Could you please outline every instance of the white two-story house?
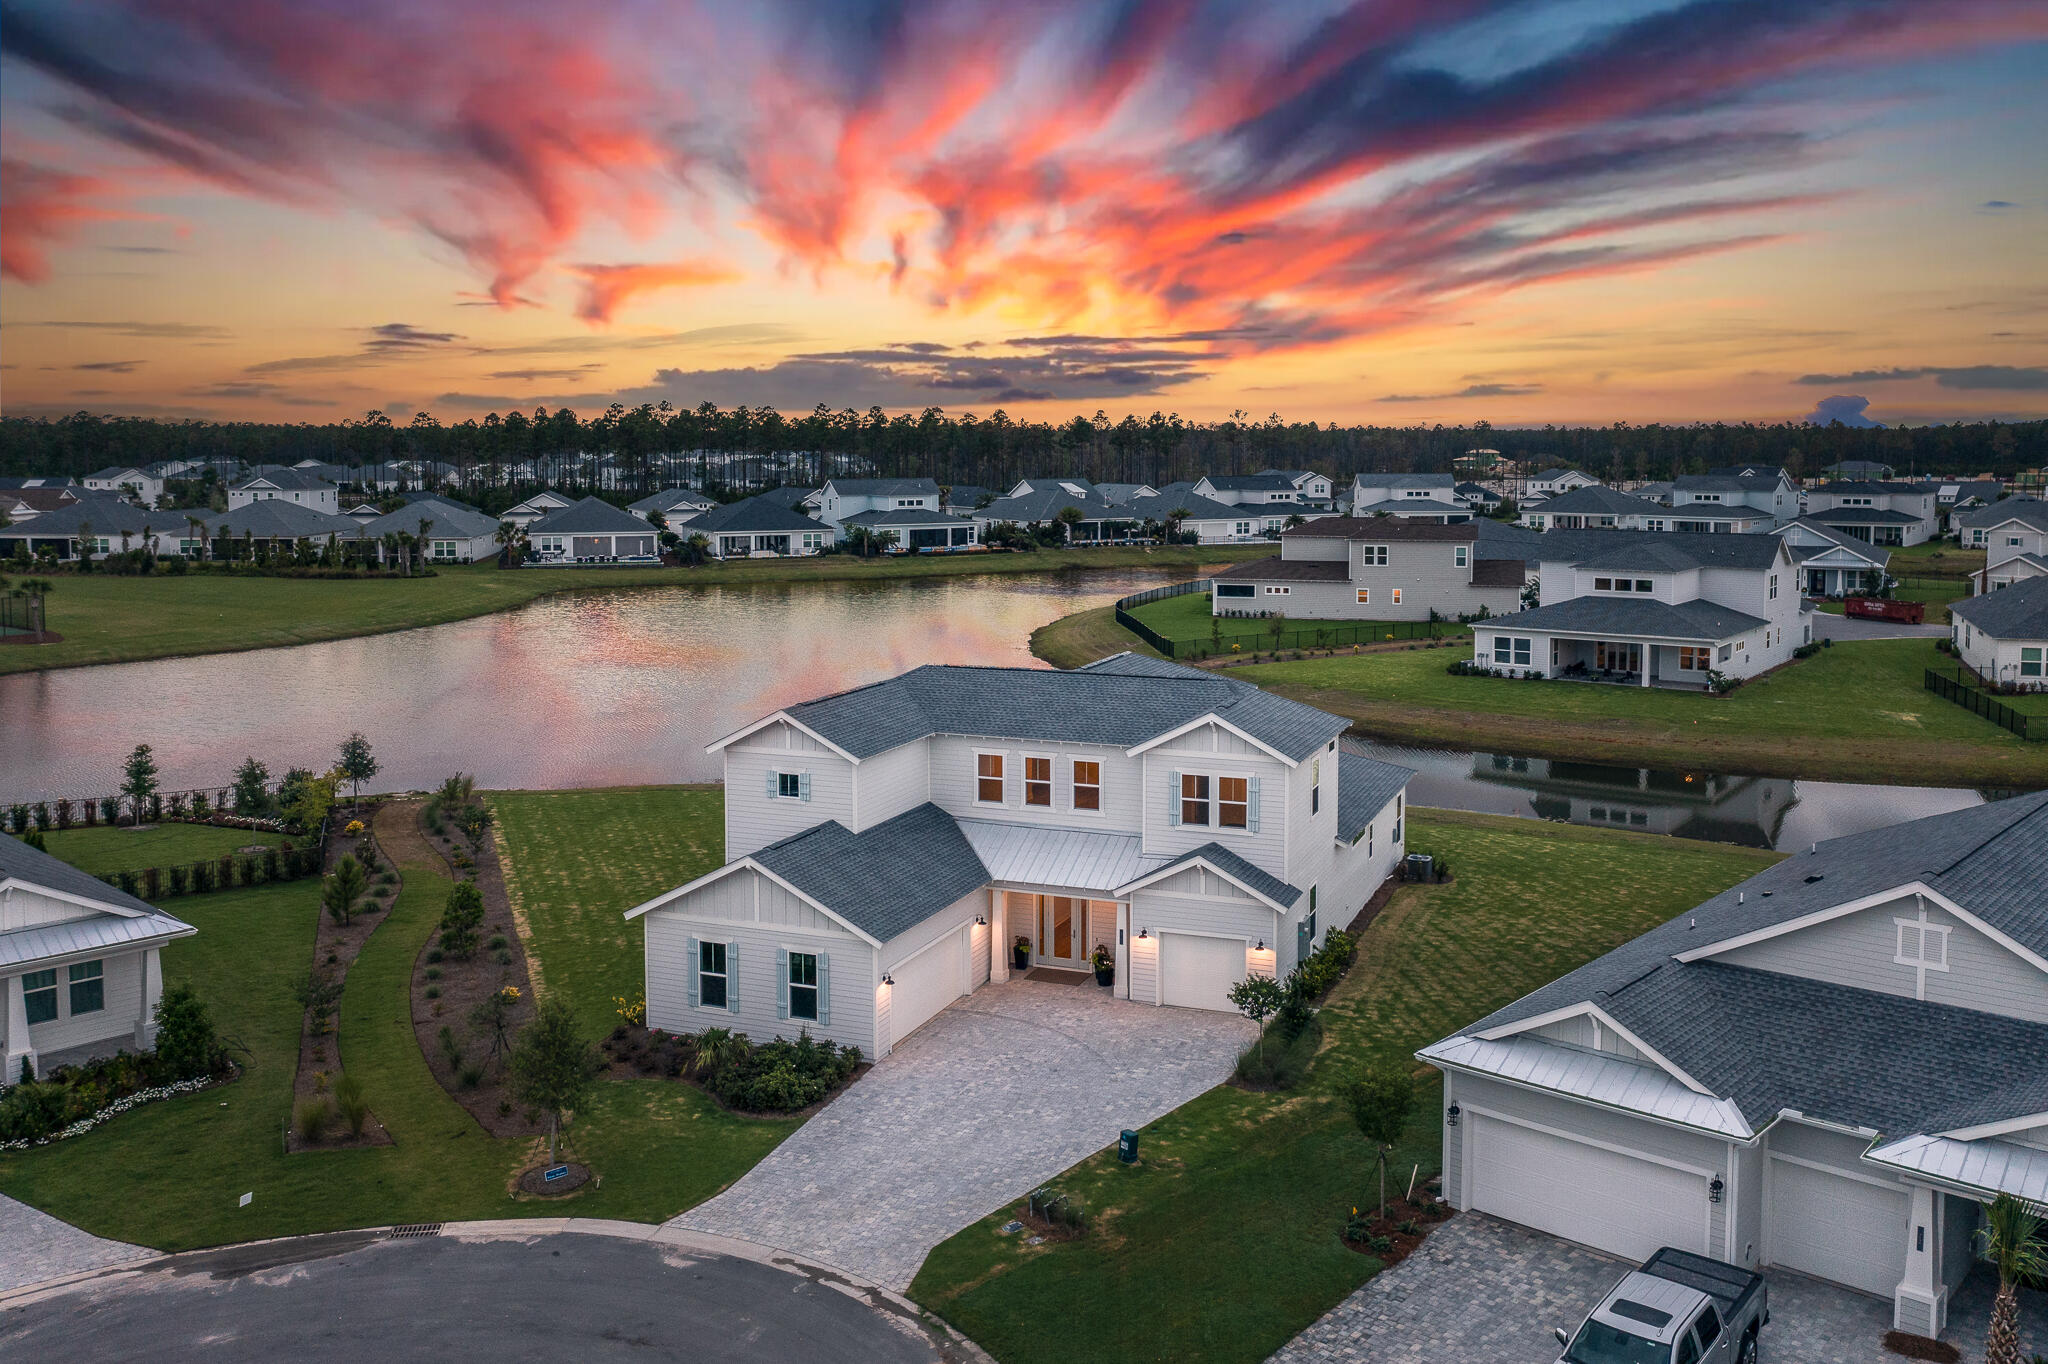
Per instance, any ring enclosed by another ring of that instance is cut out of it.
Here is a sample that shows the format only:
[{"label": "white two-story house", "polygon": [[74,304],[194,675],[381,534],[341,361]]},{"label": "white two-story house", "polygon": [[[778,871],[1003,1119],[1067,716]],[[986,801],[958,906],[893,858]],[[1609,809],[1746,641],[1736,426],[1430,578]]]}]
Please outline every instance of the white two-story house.
[{"label": "white two-story house", "polygon": [[880,1057],[949,1003],[1016,970],[1084,973],[1098,950],[1114,964],[1114,996],[1138,1003],[1229,1010],[1228,989],[1252,974],[1284,978],[1330,927],[1348,924],[1402,855],[1408,770],[1340,749],[1345,721],[1234,680],[1126,653],[1074,671],[927,666],[867,687],[784,708],[712,744],[725,762],[727,864],[627,912],[645,928],[647,1024],[673,1032],[730,1026],[760,1041],[805,1030]]},{"label": "white two-story house", "polygon": [[871,512],[916,511],[943,516],[941,487],[933,480],[928,478],[886,478],[882,479],[831,479],[818,492],[818,519],[832,526],[840,526],[851,516]]},{"label": "white two-story house", "polygon": [[1333,509],[1333,483],[1329,477],[1312,470],[1291,470],[1267,469],[1259,472],[1263,475],[1276,475],[1286,478],[1296,489],[1302,501],[1315,509],[1328,511]]},{"label": "white two-story house", "polygon": [[1810,637],[1811,622],[1800,595],[1796,560],[1778,536],[1603,531],[1551,531],[1537,549],[1539,606],[1483,624],[1475,630],[1474,663],[1501,674],[1703,688],[1712,672],[1738,679],[1756,676],[1789,660]]},{"label": "white two-story house", "polygon": [[81,482],[87,490],[127,497],[144,508],[155,508],[164,491],[164,477],[146,470],[127,466],[112,466],[87,475]]},{"label": "white two-story house", "polygon": [[1211,613],[1222,616],[1287,616],[1309,620],[1419,621],[1512,613],[1519,610],[1526,575],[1525,546],[1541,538],[1494,523],[1442,524],[1426,520],[1383,516],[1321,518],[1279,533],[1281,556],[1232,565],[1211,578]]},{"label": "white two-story house", "polygon": [[1458,495],[1453,475],[1422,473],[1362,473],[1355,475],[1351,491],[1350,515],[1355,517],[1386,516],[1451,524],[1469,520],[1473,513],[1469,502]]},{"label": "white two-story house", "polygon": [[1679,522],[1697,520],[1707,524],[1695,526],[1680,524],[1673,529],[1747,533],[1772,530],[1797,518],[1801,512],[1801,491],[1786,472],[1777,466],[1739,466],[1699,475],[1684,475],[1672,480],[1672,509]]},{"label": "white two-story house", "polygon": [[1942,1332],[1951,1295],[1973,1263],[1980,1206],[2003,1191],[2036,1203],[2048,1200],[2048,923],[2038,911],[2048,875],[2048,793],[2037,793],[1817,844],[1419,1052],[1442,1071],[1443,1186],[1447,1200],[1634,1260],[1668,1245],[1749,1267],[1780,1266],[1889,1300],[1895,1328],[1929,1338]]},{"label": "white two-story house", "polygon": [[333,515],[340,514],[338,486],[305,471],[277,466],[261,469],[249,478],[234,484],[227,490],[227,510],[234,511],[260,501],[278,501]]},{"label": "white two-story house", "polygon": [[1906,547],[1932,539],[1938,532],[1937,484],[1929,483],[1857,481],[1837,481],[1820,485],[1807,492],[1807,519],[1881,546]]},{"label": "white two-story house", "polygon": [[1274,471],[1259,474],[1204,476],[1194,483],[1194,492],[1226,506],[1240,507],[1255,512],[1271,511],[1281,516],[1306,509],[1306,500],[1290,475]]},{"label": "white two-story house", "polygon": [[1965,543],[1985,550],[1985,567],[1971,576],[1971,594],[1998,590],[2021,581],[2048,575],[2048,504],[2034,499],[2011,499],[1984,510],[1980,521],[1965,530]]},{"label": "white two-story house", "polygon": [[1669,530],[1672,512],[1661,504],[1594,483],[1547,499],[1522,512],[1519,518],[1521,525],[1535,530],[1560,529],[1577,530],[1584,529]]},{"label": "white two-story house", "polygon": [[1561,495],[1579,488],[1598,485],[1601,481],[1576,469],[1553,466],[1528,476],[1523,488],[1523,500],[1531,502]]}]

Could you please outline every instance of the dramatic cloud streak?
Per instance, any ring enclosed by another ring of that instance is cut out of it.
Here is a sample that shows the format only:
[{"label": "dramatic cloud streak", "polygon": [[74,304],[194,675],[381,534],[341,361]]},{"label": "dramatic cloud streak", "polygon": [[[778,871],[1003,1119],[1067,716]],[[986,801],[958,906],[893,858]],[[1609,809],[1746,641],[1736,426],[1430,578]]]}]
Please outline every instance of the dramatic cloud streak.
[{"label": "dramatic cloud streak", "polygon": [[1805,374],[1793,381],[1799,385],[1833,387],[1851,384],[1881,383],[1932,378],[1939,387],[1964,390],[2048,391],[2048,367],[2019,367],[2003,365],[1975,365],[1971,366],[1870,369],[1841,374]]}]

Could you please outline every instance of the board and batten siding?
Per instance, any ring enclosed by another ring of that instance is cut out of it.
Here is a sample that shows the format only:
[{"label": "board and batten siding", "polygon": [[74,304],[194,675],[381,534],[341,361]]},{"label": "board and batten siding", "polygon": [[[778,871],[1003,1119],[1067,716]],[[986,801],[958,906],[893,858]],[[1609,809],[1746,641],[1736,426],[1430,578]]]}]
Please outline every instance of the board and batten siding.
[{"label": "board and batten siding", "polygon": [[[1134,833],[1140,829],[1140,763],[1114,747],[1053,741],[970,738],[943,736],[931,740],[930,799],[953,817],[1116,833]],[[1072,763],[1077,759],[1101,764],[1101,811],[1078,811],[1073,808]],[[1024,764],[1025,756],[1051,756],[1053,776],[1051,807],[1025,805]],[[1004,803],[1000,808],[977,801],[977,757],[985,752],[1004,755]]]},{"label": "board and batten siding", "polygon": [[854,810],[849,827],[858,833],[932,800],[930,740],[920,740],[868,757],[853,771]]},{"label": "board and batten siding", "polygon": [[[853,765],[794,727],[777,721],[725,750],[725,812],[726,860],[734,860],[828,820],[837,820],[853,828]],[[793,771],[808,777],[809,799],[792,799],[768,795],[769,773]]]},{"label": "board and batten siding", "polygon": [[1163,932],[1186,933],[1244,938],[1249,946],[1263,940],[1271,949],[1278,935],[1280,918],[1270,907],[1245,895],[1234,885],[1204,868],[1193,867],[1133,893],[1131,900],[1131,931],[1148,930],[1154,940]]},{"label": "board and batten siding", "polygon": [[[1910,998],[1919,994],[1919,968],[1897,963],[1898,918],[1917,922],[1921,905],[1909,896],[1727,952],[1713,960]],[[1948,928],[1948,971],[1926,970],[1925,1000],[2039,1022],[2048,1020],[2048,975],[1928,900],[1926,909],[1929,925]]]},{"label": "board and batten siding", "polygon": [[[875,1054],[875,964],[872,946],[761,874],[744,867],[645,916],[647,1025],[667,1031],[696,1033],[711,1027],[731,1027],[757,1042],[796,1037],[800,1030]],[[778,1017],[777,950],[817,953],[828,960],[830,1022],[820,1023]],[[690,940],[728,943],[729,990],[736,991],[736,1009],[690,1004],[696,962],[690,960]]]},{"label": "board and batten siding", "polygon": [[[1286,878],[1287,777],[1291,769],[1230,732],[1212,724],[1191,731],[1170,745],[1143,754],[1143,840],[1147,854],[1173,856],[1214,841],[1275,876]],[[1242,776],[1254,781],[1256,831],[1220,828],[1215,824],[1215,777]],[[1211,823],[1199,827],[1178,822],[1179,775],[1202,774],[1210,776]]]},{"label": "board and batten siding", "polygon": [[28,886],[14,886],[0,892],[0,932],[8,932],[89,918],[106,912],[48,895]]}]

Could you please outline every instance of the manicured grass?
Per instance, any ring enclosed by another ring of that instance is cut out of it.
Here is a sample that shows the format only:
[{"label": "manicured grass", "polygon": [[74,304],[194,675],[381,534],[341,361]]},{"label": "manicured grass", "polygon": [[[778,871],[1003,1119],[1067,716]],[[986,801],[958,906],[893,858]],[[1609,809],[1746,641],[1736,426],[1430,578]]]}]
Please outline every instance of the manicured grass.
[{"label": "manicured grass", "polygon": [[1422,649],[1233,668],[1228,673],[1351,719],[1362,733],[1396,740],[1635,765],[1715,768],[1766,775],[1885,782],[2027,787],[2048,784],[2048,744],[2028,742],[1923,689],[1924,670],[1951,665],[1929,638],[1841,643],[1718,698],[1696,693],[1570,682],[1528,682],[1446,675],[1447,664],[1470,653],[1466,648]]},{"label": "manicured grass", "polygon": [[1030,649],[1035,656],[1058,668],[1075,668],[1120,652],[1132,652],[1159,658],[1158,651],[1117,623],[1113,605],[1078,612],[1051,622],[1035,630],[1031,636]]},{"label": "manicured grass", "polygon": [[642,925],[622,919],[625,910],[724,864],[723,790],[713,785],[550,792],[494,792],[487,799],[496,816],[513,906],[531,931],[525,947],[546,991],[558,991],[571,1002],[583,1027],[597,1036],[617,1024],[615,998],[639,999],[645,986]]},{"label": "manicured grass", "polygon": [[1916,546],[1890,549],[1888,564],[1890,572],[1898,576],[1911,576],[1919,574],[1967,574],[1983,568],[1986,562],[1986,551],[1982,549],[1966,549],[1949,540],[1938,539],[1923,542]]},{"label": "manicured grass", "polygon": [[[1391,1162],[1390,1192],[1404,1187],[1412,1167],[1433,1174],[1440,1160],[1436,1073],[1413,1062],[1412,1052],[1770,864],[1776,855],[1701,843],[1445,812],[1415,812],[1409,846],[1447,858],[1457,878],[1450,886],[1403,888],[1362,939],[1360,960],[1324,1009],[1326,1042],[1301,1092],[1261,1095],[1219,1086],[1143,1130],[1140,1163],[1126,1168],[1106,1149],[1053,1181],[1094,1211],[1095,1227],[1080,1241],[1029,1246],[1000,1232],[1008,1207],[936,1247],[909,1292],[1007,1364],[1050,1364],[1075,1358],[1260,1361],[1377,1271],[1378,1261],[1346,1249],[1337,1238],[1348,1211],[1372,1198],[1377,1181],[1368,1148],[1336,1094],[1368,1062],[1410,1066],[1420,1075],[1416,1117]],[[1568,906],[1571,932],[1556,931]]]},{"label": "manicured grass", "polygon": [[[1212,617],[1208,593],[1191,593],[1142,604],[1130,614],[1175,643],[1186,641],[1208,650],[1218,639],[1226,651],[1233,642],[1242,644],[1246,651],[1270,646],[1272,620],[1248,617]],[[1282,628],[1289,632],[1322,628],[1356,630],[1371,623],[1363,620],[1325,620],[1287,617]],[[1442,636],[1470,635],[1469,627],[1451,621],[1438,625]],[[1402,627],[1412,627],[1413,622],[1403,622]]]},{"label": "manicured grass", "polygon": [[[234,1085],[140,1108],[78,1139],[0,1156],[0,1190],[96,1233],[171,1251],[262,1237],[404,1222],[544,1215],[574,1215],[653,1221],[669,1217],[727,1187],[793,1130],[795,1122],[732,1118],[690,1086],[655,1080],[603,1082],[569,1131],[571,1151],[602,1174],[602,1185],[561,1203],[514,1199],[509,1181],[536,1157],[532,1143],[492,1140],[434,1083],[414,1040],[406,997],[411,963],[434,929],[451,883],[440,866],[405,865],[406,889],[351,970],[341,1007],[343,1063],[363,1084],[372,1109],[395,1137],[393,1147],[283,1155],[300,1018],[290,983],[308,964],[319,893],[314,881],[181,898],[172,907],[201,931],[165,950],[165,978],[195,983],[223,1031],[248,1047],[247,1074]],[[244,1191],[256,1194],[248,1209],[236,1205]]]},{"label": "manicured grass", "polygon": [[[1913,583],[1900,585],[1892,594],[1897,600],[1928,604],[1924,619],[1927,624],[1948,624],[1950,619],[1948,609],[1951,603],[1969,595],[1968,583],[1962,579],[1952,582],[1917,579]],[[1844,604],[1840,602],[1824,602],[1817,609],[1838,615],[1844,614]]]},{"label": "manicured grass", "polygon": [[137,829],[103,826],[54,830],[45,834],[48,852],[98,877],[121,871],[189,864],[204,858],[216,858],[245,847],[277,845],[283,841],[282,836],[259,831],[179,823],[171,823]]},{"label": "manicured grass", "polygon": [[863,559],[843,555],[712,564],[697,568],[585,568],[500,570],[492,566],[443,566],[432,578],[348,580],[249,578],[199,573],[176,576],[120,577],[102,574],[60,576],[48,602],[48,627],[64,637],[56,644],[0,650],[0,673],[262,648],[413,628],[497,612],[554,592],[637,587],[852,580],[1054,571],[1091,568],[1186,567],[1192,577],[1204,564],[1258,556],[1261,546],[1116,548]]}]

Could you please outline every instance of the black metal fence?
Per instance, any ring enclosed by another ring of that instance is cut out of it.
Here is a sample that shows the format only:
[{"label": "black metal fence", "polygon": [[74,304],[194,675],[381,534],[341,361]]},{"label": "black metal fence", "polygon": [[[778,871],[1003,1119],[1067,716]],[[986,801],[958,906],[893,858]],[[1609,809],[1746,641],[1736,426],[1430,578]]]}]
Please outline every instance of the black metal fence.
[{"label": "black metal fence", "polygon": [[1974,678],[1959,669],[1955,677],[1934,669],[1927,669],[1924,678],[1924,688],[2028,740],[2048,738],[2048,725],[2044,725],[2040,734],[2030,733],[2031,716],[2003,703],[1974,683]]},{"label": "black metal fence", "polygon": [[42,602],[40,597],[7,595],[0,595],[0,634],[38,634],[42,628]]},{"label": "black metal fence", "polygon": [[1210,590],[1211,580],[1204,579],[1148,590],[1119,599],[1115,607],[1115,621],[1172,660],[1196,660],[1227,653],[1333,648],[1407,640],[1444,638],[1460,630],[1458,623],[1442,621],[1368,622],[1289,627],[1284,616],[1266,617],[1267,628],[1254,635],[1225,636],[1221,639],[1173,639],[1159,633],[1131,613],[1131,608],[1171,597]]}]

